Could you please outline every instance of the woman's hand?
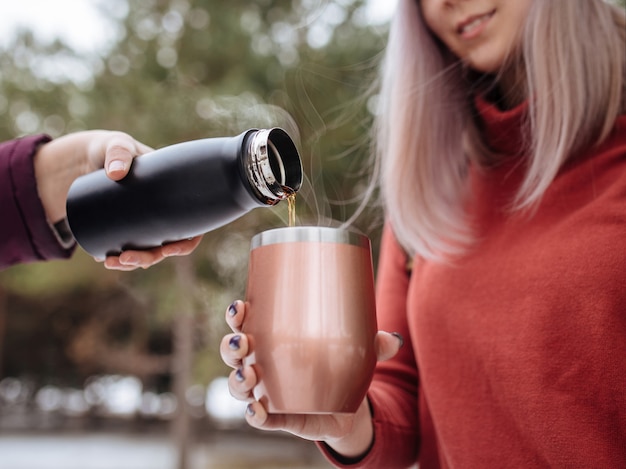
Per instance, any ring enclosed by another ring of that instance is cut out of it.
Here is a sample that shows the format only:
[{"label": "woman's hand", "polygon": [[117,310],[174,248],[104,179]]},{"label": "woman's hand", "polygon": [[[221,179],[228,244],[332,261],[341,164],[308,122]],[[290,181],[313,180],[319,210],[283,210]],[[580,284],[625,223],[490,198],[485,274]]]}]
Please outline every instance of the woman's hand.
[{"label": "woman's hand", "polygon": [[[39,195],[49,222],[55,223],[66,217],[66,201],[70,186],[75,179],[82,175],[104,168],[109,178],[115,181],[125,178],[135,157],[153,150],[122,131],[91,130],[69,134],[51,141],[41,146],[35,157],[34,163]],[[131,270],[150,267],[167,257],[190,254],[199,244],[202,236],[142,251],[125,251],[119,256],[113,256],[98,260],[103,261],[106,268],[120,270]]]},{"label": "woman's hand", "polygon": [[[243,366],[243,359],[249,352],[247,336],[240,331],[245,318],[245,304],[241,301],[235,301],[226,311],[226,321],[233,331],[222,339],[220,350],[221,357],[226,364],[234,369],[229,376],[229,390],[236,399],[249,402],[246,414],[246,420],[253,427],[266,430],[283,430],[305,439],[316,441],[323,441],[345,458],[356,458],[366,453],[373,439],[373,427],[367,398],[363,401],[355,414],[314,415],[286,414],[269,414],[260,402],[254,400],[252,391],[257,382],[257,377],[253,366]],[[399,336],[385,332],[379,331],[376,337],[377,356],[379,361],[388,359],[394,356],[402,345],[402,340]]]}]

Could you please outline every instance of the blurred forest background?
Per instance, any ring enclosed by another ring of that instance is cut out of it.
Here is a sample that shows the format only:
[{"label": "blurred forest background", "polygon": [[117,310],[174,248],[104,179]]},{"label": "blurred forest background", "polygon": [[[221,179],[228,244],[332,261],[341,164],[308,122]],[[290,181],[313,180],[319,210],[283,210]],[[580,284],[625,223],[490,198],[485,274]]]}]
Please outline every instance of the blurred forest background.
[{"label": "blurred forest background", "polygon": [[[218,136],[234,136],[250,128],[284,127],[296,141],[302,157],[306,181],[297,198],[297,224],[337,224],[353,215],[368,186],[369,133],[375,96],[371,95],[388,23],[367,21],[364,0],[114,0],[98,2],[101,14],[108,19],[117,41],[98,53],[80,54],[60,41],[44,44],[26,29],[0,50],[0,140],[43,132],[55,137],[81,129],[119,129],[155,148],[183,141]],[[226,329],[222,315],[231,301],[244,295],[250,237],[264,229],[287,225],[287,203],[273,208],[259,208],[227,226],[208,234],[191,257],[167,260],[149,270],[126,273],[108,271],[78,248],[72,260],[17,266],[0,273],[0,408],[21,406],[59,412],[65,409],[79,415],[91,413],[102,401],[103,380],[132,380],[142,393],[135,406],[125,410],[138,418],[170,419],[180,442],[187,438],[191,420],[202,420],[207,385],[230,372],[219,359],[218,344]],[[376,249],[381,226],[380,212],[371,205],[353,226],[371,236]]]}]

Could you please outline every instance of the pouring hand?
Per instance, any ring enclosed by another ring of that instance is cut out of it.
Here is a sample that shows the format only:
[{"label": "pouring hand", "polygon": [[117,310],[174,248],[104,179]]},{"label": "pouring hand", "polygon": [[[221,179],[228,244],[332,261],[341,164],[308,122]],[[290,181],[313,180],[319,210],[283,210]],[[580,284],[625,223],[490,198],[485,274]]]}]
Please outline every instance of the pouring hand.
[{"label": "pouring hand", "polygon": [[133,250],[124,251],[118,256],[108,256],[104,261],[104,265],[107,269],[128,271],[140,268],[146,269],[160,262],[167,257],[187,255],[194,251],[201,241],[203,236],[199,236],[189,239],[183,240],[146,250],[137,251]]},{"label": "pouring hand", "polygon": [[[116,180],[122,179],[128,174],[134,157],[153,150],[151,148],[133,139],[125,134],[119,134],[117,138],[108,138],[94,139],[91,143],[91,160],[95,162],[96,167],[104,167],[109,178]],[[133,270],[140,267],[145,269],[161,261],[167,257],[187,255],[194,251],[201,241],[202,235],[190,239],[178,241],[148,250],[137,251],[131,250],[123,252],[120,256],[108,256],[103,265],[108,269],[117,270]],[[104,164],[99,162],[104,154]]]},{"label": "pouring hand", "polygon": [[[236,399],[248,402],[245,418],[250,426],[265,430],[283,430],[305,439],[324,442],[345,458],[356,458],[364,454],[370,446],[373,438],[373,425],[367,397],[363,401],[355,414],[308,415],[282,414],[268,414],[263,405],[254,399],[252,391],[257,382],[257,377],[253,366],[243,366],[243,360],[250,350],[247,336],[240,331],[245,317],[245,302],[236,301],[226,310],[226,321],[234,332],[223,337],[220,346],[220,353],[224,362],[233,369],[229,377],[229,390]],[[402,344],[398,336],[379,330],[376,337],[377,359],[381,361],[393,357],[398,351]]]},{"label": "pouring hand", "polygon": [[[79,176],[104,168],[109,178],[116,181],[124,178],[128,173],[135,157],[153,150],[124,132],[101,130],[90,130],[73,133],[57,138],[41,146],[35,157],[35,172],[38,190],[48,220],[54,223],[66,217],[66,199],[71,184]],[[189,240],[185,240],[144,251],[127,251],[118,256],[110,256],[103,262],[106,268],[120,270],[130,270],[149,267],[170,256],[190,254],[198,245],[202,237],[196,237]]]}]

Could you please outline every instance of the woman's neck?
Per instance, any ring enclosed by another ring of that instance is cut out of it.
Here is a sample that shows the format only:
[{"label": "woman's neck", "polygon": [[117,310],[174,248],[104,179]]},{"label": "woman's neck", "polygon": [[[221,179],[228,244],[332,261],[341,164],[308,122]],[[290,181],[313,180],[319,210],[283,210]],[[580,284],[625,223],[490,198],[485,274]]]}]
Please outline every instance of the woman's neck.
[{"label": "woman's neck", "polygon": [[516,63],[505,68],[497,75],[495,84],[497,92],[498,98],[497,102],[500,108],[504,110],[508,110],[518,106],[526,99],[526,77],[524,68],[522,64]]}]

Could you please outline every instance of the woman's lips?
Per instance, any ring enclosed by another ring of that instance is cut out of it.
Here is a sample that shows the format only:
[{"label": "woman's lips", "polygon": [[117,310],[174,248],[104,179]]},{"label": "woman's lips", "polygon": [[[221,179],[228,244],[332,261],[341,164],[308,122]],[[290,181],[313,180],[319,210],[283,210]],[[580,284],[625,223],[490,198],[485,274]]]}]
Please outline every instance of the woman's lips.
[{"label": "woman's lips", "polygon": [[486,25],[488,21],[492,18],[495,13],[495,10],[481,15],[475,15],[468,18],[460,23],[457,27],[457,32],[462,38],[467,39],[471,39],[478,36],[482,32]]}]

